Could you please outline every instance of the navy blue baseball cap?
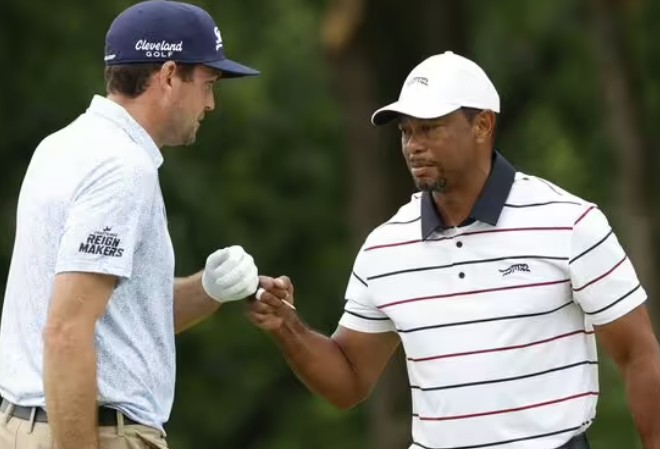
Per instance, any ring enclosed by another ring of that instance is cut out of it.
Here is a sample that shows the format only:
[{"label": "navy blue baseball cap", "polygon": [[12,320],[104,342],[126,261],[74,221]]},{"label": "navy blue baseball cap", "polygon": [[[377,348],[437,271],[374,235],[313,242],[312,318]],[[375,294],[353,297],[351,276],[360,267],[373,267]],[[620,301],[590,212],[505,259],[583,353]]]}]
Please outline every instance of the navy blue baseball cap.
[{"label": "navy blue baseball cap", "polygon": [[224,43],[219,29],[210,15],[202,8],[186,3],[168,0],[148,0],[136,4],[126,9],[115,18],[106,35],[104,59],[106,66],[129,64],[172,61],[183,64],[198,64],[222,71],[222,78],[230,78],[259,75],[259,71],[228,59],[225,54]]}]

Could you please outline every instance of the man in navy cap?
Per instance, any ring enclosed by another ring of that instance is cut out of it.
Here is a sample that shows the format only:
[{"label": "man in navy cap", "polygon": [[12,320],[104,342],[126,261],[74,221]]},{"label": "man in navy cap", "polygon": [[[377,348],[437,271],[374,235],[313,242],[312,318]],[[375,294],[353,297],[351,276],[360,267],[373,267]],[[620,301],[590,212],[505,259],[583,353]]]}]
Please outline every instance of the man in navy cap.
[{"label": "man in navy cap", "polygon": [[34,153],[22,185],[17,210],[17,227],[0,328],[0,441],[0,449],[18,448],[103,449],[167,447],[164,430],[173,402],[175,378],[175,335],[215,312],[221,303],[246,298],[257,290],[258,274],[252,257],[237,245],[215,251],[207,258],[205,269],[187,278],[174,278],[174,258],[157,171],[163,161],[161,147],[192,144],[205,114],[214,109],[213,86],[219,79],[257,75],[257,71],[227,59],[220,31],[207,12],[190,4],[153,0],[130,6],[115,19],[107,33],[105,53],[107,96],[95,96],[86,112],[65,128],[43,139]]}]

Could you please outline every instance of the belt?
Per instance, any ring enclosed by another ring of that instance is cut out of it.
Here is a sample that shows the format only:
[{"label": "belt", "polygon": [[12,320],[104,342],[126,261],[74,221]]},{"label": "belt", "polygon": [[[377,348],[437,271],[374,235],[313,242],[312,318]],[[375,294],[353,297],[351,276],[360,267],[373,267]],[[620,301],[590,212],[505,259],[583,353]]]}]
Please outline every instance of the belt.
[{"label": "belt", "polygon": [[585,433],[576,436],[557,449],[590,449],[590,447]]},{"label": "belt", "polygon": [[[39,407],[28,407],[15,405],[6,400],[2,400],[0,407],[0,412],[5,412],[10,406],[13,407],[9,416],[15,417],[23,420],[44,423],[48,422],[47,414],[45,410]],[[98,426],[115,426],[118,424],[117,419],[117,410],[107,407],[98,407]],[[124,425],[135,425],[139,423],[125,416],[124,417]]]}]

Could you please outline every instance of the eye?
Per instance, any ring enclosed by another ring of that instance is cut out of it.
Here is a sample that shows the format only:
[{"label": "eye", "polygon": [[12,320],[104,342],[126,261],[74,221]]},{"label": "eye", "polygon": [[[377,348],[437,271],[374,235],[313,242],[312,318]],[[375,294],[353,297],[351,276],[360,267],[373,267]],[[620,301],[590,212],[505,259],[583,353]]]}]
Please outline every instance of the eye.
[{"label": "eye", "polygon": [[437,123],[429,123],[421,125],[420,130],[422,133],[427,134],[433,131],[439,127],[440,125]]}]

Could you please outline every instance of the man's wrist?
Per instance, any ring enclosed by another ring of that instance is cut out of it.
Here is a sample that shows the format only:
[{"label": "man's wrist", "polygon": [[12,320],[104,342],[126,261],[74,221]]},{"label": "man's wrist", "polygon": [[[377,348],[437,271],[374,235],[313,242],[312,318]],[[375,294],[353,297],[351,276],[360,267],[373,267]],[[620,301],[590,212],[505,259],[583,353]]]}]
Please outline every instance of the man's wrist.
[{"label": "man's wrist", "polygon": [[302,334],[306,331],[306,327],[300,319],[295,311],[291,310],[283,320],[282,325],[278,328],[271,331],[271,336],[276,340],[280,342],[285,342]]}]

